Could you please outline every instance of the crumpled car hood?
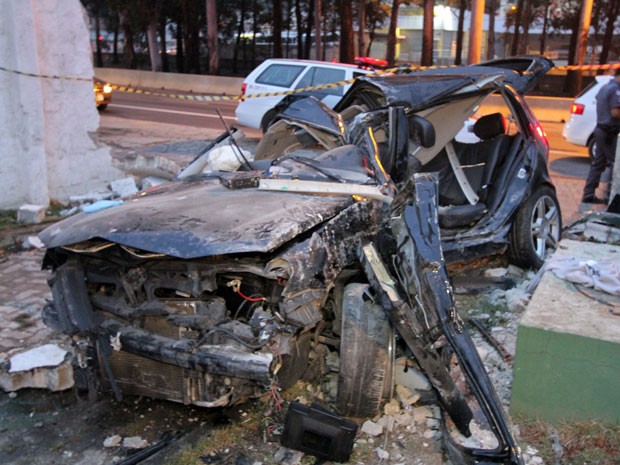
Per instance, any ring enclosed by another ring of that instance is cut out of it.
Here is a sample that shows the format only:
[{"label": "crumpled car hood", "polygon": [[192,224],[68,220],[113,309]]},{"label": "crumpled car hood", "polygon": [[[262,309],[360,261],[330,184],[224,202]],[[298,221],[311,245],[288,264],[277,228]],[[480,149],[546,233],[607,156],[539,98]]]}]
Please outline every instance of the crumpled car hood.
[{"label": "crumpled car hood", "polygon": [[186,259],[229,253],[268,252],[280,246],[295,237],[334,216],[353,201],[350,197],[328,197],[279,192],[260,191],[256,188],[231,190],[220,184],[219,179],[175,184],[165,191],[151,195],[143,193],[119,206],[93,213],[82,213],[46,228],[39,236],[48,248],[66,246],[97,238],[146,251]]}]

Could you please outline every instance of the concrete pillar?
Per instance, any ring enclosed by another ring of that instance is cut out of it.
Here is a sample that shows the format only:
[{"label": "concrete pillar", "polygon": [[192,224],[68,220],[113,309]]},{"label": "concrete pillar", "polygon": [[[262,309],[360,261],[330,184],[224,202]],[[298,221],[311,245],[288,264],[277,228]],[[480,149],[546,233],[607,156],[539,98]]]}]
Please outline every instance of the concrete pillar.
[{"label": "concrete pillar", "polygon": [[[79,0],[3,0],[0,18],[0,63],[10,71],[0,70],[0,161],[0,208],[16,208],[25,203],[47,205],[50,200],[67,201],[70,195],[79,194],[101,188],[113,179],[124,176],[112,166],[109,148],[97,145],[94,136],[99,124],[99,116],[95,106],[92,80],[93,70],[87,21]],[[83,80],[51,79],[40,75],[77,76]],[[18,72],[39,75],[33,77]]]},{"label": "concrete pillar", "polygon": [[610,201],[613,200],[615,195],[620,195],[620,141],[619,139],[616,148],[614,169],[612,173]]}]

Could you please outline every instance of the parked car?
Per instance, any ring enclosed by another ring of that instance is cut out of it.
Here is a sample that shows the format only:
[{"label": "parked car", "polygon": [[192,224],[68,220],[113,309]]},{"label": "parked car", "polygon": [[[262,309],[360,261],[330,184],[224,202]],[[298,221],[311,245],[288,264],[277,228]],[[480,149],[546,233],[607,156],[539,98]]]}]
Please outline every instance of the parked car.
[{"label": "parked car", "polygon": [[94,84],[95,101],[98,110],[101,111],[105,110],[112,99],[112,87],[110,84],[95,77],[93,80]]},{"label": "parked car", "polygon": [[571,106],[569,119],[563,126],[562,136],[569,142],[576,145],[588,147],[589,156],[592,157],[596,146],[593,134],[597,122],[596,107],[596,96],[603,86],[607,84],[612,78],[612,76],[596,76],[595,79],[578,94]]},{"label": "parked car", "polygon": [[[51,270],[52,301],[43,310],[43,320],[49,326],[72,336],[76,355],[76,378],[86,386],[111,389],[119,398],[123,393],[152,396],[207,407],[230,405],[274,388],[286,389],[300,379],[337,378],[336,406],[342,416],[373,417],[392,394],[395,356],[406,357],[431,381],[433,396],[442,408],[447,450],[454,463],[522,464],[520,453],[491,382],[455,306],[444,260],[461,260],[507,249],[516,263],[538,267],[560,239],[561,213],[547,167],[548,147],[543,131],[519,93],[544,73],[480,66],[389,76],[359,78],[333,111],[314,97],[293,99],[259,142],[254,161],[239,153],[239,171],[209,172],[210,151],[198,156],[170,185],[139,194],[122,205],[92,213],[82,213],[47,228],[40,236],[47,248],[43,265]],[[493,92],[504,96],[505,106],[489,114],[478,113],[482,103]],[[476,447],[462,441],[480,428],[496,440]],[[475,143],[460,143],[453,139],[472,117]],[[231,136],[225,134],[212,143],[219,151]],[[549,69],[553,64],[541,57],[531,65]]]},{"label": "parked car", "polygon": [[[312,87],[348,80],[372,72],[355,65],[308,60],[286,59],[268,59],[263,62],[245,78],[241,90],[242,96],[249,96],[255,94],[287,91]],[[237,121],[240,125],[256,128],[262,128],[265,133],[277,113],[276,106],[284,99],[284,95],[277,95],[242,99],[235,110]],[[335,105],[349,88],[350,84],[312,91],[304,95],[313,95],[331,108]]]}]

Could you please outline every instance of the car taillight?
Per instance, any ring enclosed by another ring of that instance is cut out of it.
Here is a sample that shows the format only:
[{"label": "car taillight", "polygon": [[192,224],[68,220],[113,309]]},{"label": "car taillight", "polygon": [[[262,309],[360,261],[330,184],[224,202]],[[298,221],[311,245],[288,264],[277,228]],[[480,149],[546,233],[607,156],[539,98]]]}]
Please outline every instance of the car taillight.
[{"label": "car taillight", "polygon": [[241,87],[241,94],[242,96],[245,95],[246,90],[247,88],[247,84],[245,83],[243,83]]},{"label": "car taillight", "polygon": [[573,103],[571,106],[570,113],[573,114],[579,115],[583,115],[585,109],[585,105],[576,103]]},{"label": "car taillight", "polygon": [[537,138],[543,142],[549,148],[549,144],[548,139],[546,133],[542,127],[539,123],[536,124],[530,123],[530,128],[531,130]]}]

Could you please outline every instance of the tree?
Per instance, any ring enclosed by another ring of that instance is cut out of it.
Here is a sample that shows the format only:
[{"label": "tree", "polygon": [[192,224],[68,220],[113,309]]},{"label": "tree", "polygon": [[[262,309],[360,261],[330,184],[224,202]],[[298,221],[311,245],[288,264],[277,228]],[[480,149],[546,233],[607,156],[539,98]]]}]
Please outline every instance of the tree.
[{"label": "tree", "polygon": [[368,37],[369,39],[366,50],[361,52],[365,56],[370,56],[371,52],[371,48],[374,41],[376,29],[384,26],[385,23],[390,16],[390,8],[383,2],[379,0],[371,0],[366,3],[366,26],[368,33]]},{"label": "tree", "polygon": [[339,60],[343,63],[354,63],[354,44],[353,25],[352,0],[340,0],[340,47]]},{"label": "tree", "polygon": [[495,17],[498,9],[500,5],[498,0],[489,0],[487,3],[487,12],[489,16],[488,42],[487,47],[487,59],[490,60],[494,59],[495,55]]},{"label": "tree", "polygon": [[464,34],[464,21],[467,4],[466,0],[459,0],[459,11],[457,27],[456,48],[456,52],[454,64],[457,65],[461,65],[462,63],[463,40]]},{"label": "tree", "polygon": [[424,0],[423,34],[421,64],[423,66],[433,66],[433,38],[434,34],[433,27],[433,18],[434,0]]},{"label": "tree", "polygon": [[276,58],[283,58],[282,39],[282,0],[274,0],[273,3],[273,56]]},{"label": "tree", "polygon": [[[215,75],[219,74],[219,55],[218,32],[218,21],[216,0],[206,0],[207,31],[207,42],[209,54],[209,73]],[[242,19],[243,21],[243,14]]]},{"label": "tree", "polygon": [[323,57],[323,34],[322,23],[323,19],[322,4],[322,0],[315,0],[315,19],[316,53],[316,59],[320,61]]},{"label": "tree", "polygon": [[358,45],[357,49],[360,56],[364,55],[365,47],[365,33],[367,2],[366,0],[358,0]]},{"label": "tree", "polygon": [[524,0],[519,0],[514,11],[514,28],[511,47],[511,55],[513,56],[517,55],[519,46],[520,32],[521,23],[523,14]]},{"label": "tree", "polygon": [[392,9],[390,15],[390,22],[388,32],[387,44],[386,57],[386,61],[388,62],[388,66],[394,66],[395,62],[396,40],[397,42],[396,32],[398,25],[398,12],[400,4],[400,0],[393,0]]},{"label": "tree", "polygon": [[620,0],[607,0],[606,4],[605,13],[606,24],[599,61],[600,65],[607,63],[609,53],[612,43],[614,28],[614,24],[620,13]]}]

